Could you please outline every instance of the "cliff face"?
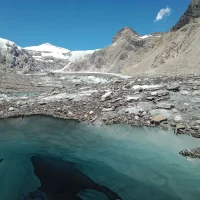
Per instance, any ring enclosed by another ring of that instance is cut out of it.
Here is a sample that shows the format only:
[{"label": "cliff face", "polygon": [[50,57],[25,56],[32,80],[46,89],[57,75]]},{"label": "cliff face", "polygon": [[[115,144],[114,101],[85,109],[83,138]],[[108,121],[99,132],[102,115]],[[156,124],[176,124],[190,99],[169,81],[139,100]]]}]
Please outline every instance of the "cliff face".
[{"label": "cliff face", "polygon": [[197,20],[200,16],[200,0],[192,0],[189,6],[188,7],[188,8],[177,23],[171,30],[171,31],[175,31],[190,23],[194,23],[199,21]]},{"label": "cliff face", "polygon": [[15,44],[15,43],[5,39],[1,38],[0,39],[0,69],[5,69],[3,70],[12,69],[21,69],[29,71],[36,70],[36,63],[33,57],[25,50]]}]

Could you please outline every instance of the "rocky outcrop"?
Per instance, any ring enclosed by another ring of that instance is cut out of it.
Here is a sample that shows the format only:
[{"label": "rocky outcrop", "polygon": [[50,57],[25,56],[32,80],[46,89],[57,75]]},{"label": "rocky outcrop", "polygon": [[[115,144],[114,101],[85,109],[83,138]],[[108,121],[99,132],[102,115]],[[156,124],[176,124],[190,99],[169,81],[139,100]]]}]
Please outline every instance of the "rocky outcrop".
[{"label": "rocky outcrop", "polygon": [[36,63],[33,57],[25,50],[16,45],[15,43],[5,39],[0,38],[0,69],[5,69],[3,70],[10,69],[20,69],[30,71],[36,70]]},{"label": "rocky outcrop", "polygon": [[185,157],[195,158],[199,158],[200,160],[200,147],[192,149],[185,149],[179,152],[179,154],[184,156]]},{"label": "rocky outcrop", "polygon": [[118,32],[117,33],[113,38],[112,43],[115,43],[118,39],[123,37],[124,39],[129,40],[133,37],[138,37],[138,36],[137,32],[128,27],[125,27],[123,28]]},{"label": "rocky outcrop", "polygon": [[192,0],[188,8],[177,23],[171,30],[171,31],[175,31],[190,23],[194,23],[199,21],[196,19],[200,17],[200,0]]}]

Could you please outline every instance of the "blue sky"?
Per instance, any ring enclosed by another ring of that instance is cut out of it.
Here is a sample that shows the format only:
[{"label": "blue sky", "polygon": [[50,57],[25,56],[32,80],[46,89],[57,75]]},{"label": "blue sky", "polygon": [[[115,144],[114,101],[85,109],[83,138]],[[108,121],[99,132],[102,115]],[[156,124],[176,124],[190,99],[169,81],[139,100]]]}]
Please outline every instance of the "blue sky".
[{"label": "blue sky", "polygon": [[[154,32],[167,31],[175,24],[183,13],[187,8],[191,0],[0,0],[0,36],[15,42],[18,45],[23,47],[37,45],[48,42],[54,45],[59,46],[73,50],[92,49],[101,48],[110,44],[114,35],[122,28],[126,26],[130,27],[140,34],[146,34]],[[161,20],[155,22],[156,16],[161,9],[166,9],[167,6],[170,10],[170,13]]]}]

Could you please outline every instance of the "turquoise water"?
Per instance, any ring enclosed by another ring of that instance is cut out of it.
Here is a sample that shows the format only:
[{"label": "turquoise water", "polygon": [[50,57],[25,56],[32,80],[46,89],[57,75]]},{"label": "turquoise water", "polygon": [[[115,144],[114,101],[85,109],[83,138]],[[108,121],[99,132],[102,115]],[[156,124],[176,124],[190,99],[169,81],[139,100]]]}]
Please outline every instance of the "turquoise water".
[{"label": "turquoise water", "polygon": [[[41,181],[34,173],[34,168],[30,159],[33,155],[50,156],[68,163],[75,163],[77,169],[98,184],[108,188],[125,200],[130,200],[134,199],[141,200],[172,200],[176,199],[189,200],[196,200],[200,198],[200,164],[199,160],[188,160],[177,153],[182,149],[195,147],[199,145],[199,140],[186,136],[177,136],[172,133],[163,131],[159,129],[133,128],[127,125],[97,126],[88,125],[71,121],[55,119],[50,117],[38,116],[31,117],[0,120],[0,160],[3,159],[0,163],[0,200],[20,200],[22,195],[35,190],[41,185]],[[91,199],[100,200],[108,199],[103,193],[92,190],[88,188],[80,192],[78,195],[81,199],[87,200]]]}]

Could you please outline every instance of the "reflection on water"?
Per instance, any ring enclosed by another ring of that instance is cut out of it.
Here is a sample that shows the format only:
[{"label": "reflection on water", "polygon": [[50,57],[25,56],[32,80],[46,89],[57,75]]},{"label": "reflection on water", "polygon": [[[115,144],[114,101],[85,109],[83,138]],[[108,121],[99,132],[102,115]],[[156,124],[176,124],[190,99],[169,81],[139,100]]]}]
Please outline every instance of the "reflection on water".
[{"label": "reflection on water", "polygon": [[72,121],[62,120],[41,116],[33,116],[20,119],[9,119],[0,121],[0,200],[16,200],[29,197],[32,195],[40,195],[41,199],[45,199],[47,194],[49,199],[57,200],[61,199],[81,199],[86,200],[93,199],[97,200],[116,199],[120,199],[129,200],[133,199],[142,200],[150,199],[155,200],[171,200],[175,199],[194,200],[199,199],[200,193],[200,173],[199,168],[200,164],[198,160],[188,160],[180,156],[178,153],[181,149],[194,147],[199,145],[199,141],[187,136],[177,136],[169,132],[165,132],[157,129],[133,128],[127,125],[99,126],[90,126]]}]

